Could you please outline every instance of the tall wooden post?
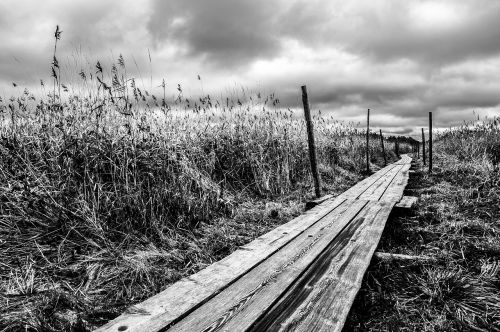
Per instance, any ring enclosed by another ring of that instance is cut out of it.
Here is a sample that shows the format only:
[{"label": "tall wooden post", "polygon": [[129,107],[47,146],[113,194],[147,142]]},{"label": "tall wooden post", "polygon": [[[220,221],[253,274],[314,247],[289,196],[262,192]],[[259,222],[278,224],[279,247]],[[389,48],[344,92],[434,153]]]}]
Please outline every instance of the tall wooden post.
[{"label": "tall wooden post", "polygon": [[425,146],[426,142],[425,141],[424,128],[421,128],[422,138],[422,150],[423,164],[425,167],[426,163],[426,159]]},{"label": "tall wooden post", "polygon": [[387,159],[385,151],[384,141],[381,129],[380,130],[380,134],[381,144],[383,155],[385,166],[387,166]]},{"label": "tall wooden post", "polygon": [[396,156],[399,158],[400,157],[399,152],[399,141],[398,137],[396,137],[395,144],[395,150]]},{"label": "tall wooden post", "polygon": [[368,173],[370,172],[369,161],[369,136],[370,128],[369,130],[370,113],[370,109],[368,109],[367,114],[367,122],[366,141],[366,172]]},{"label": "tall wooden post", "polygon": [[315,195],[318,199],[321,194],[320,185],[320,181],[319,174],[317,166],[316,153],[313,129],[313,125],[311,121],[311,117],[308,98],[306,85],[301,86],[302,94],[302,98],[308,138],[309,154],[312,174],[314,182],[315,190]]},{"label": "tall wooden post", "polygon": [[432,112],[429,112],[429,173],[433,172],[432,171],[433,157],[433,148],[432,143],[433,145],[432,129],[433,131],[432,124]]}]

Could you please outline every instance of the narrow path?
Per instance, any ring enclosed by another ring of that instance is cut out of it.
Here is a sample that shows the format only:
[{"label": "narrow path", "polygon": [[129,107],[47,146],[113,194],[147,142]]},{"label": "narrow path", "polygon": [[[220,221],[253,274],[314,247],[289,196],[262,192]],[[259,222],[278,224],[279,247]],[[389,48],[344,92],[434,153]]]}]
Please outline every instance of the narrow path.
[{"label": "narrow path", "polygon": [[232,254],[199,272],[172,285],[162,292],[130,308],[126,312],[96,331],[327,331],[340,331],[361,283],[362,279],[380,239],[385,224],[394,205],[401,200],[407,182],[411,158],[404,155],[401,160],[385,167],[338,196],[327,200],[302,215],[247,244]]}]

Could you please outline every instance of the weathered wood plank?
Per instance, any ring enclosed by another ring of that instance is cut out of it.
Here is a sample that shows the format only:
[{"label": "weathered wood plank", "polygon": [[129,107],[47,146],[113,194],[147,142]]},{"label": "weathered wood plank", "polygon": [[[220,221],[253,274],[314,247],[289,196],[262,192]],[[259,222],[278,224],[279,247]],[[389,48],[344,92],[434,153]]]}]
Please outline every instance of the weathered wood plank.
[{"label": "weathered wood plank", "polygon": [[359,182],[355,185],[343,193],[338,196],[348,199],[364,199],[362,196],[366,193],[371,191],[373,194],[374,190],[374,187],[379,188],[379,190],[380,191],[385,191],[384,187],[380,189],[381,181],[383,182],[388,173],[394,170],[393,169],[402,165],[406,165],[411,159],[406,155],[402,155],[401,159],[396,162],[385,167],[381,169],[375,173]]},{"label": "weathered wood plank", "polygon": [[[340,233],[345,234],[346,227],[367,204],[363,201],[346,201],[341,207],[345,208],[344,212],[333,212],[292,241],[281,250],[256,267],[212,299],[170,328],[168,332],[189,331],[216,331],[221,329],[229,331],[244,331],[253,324],[254,320],[282,294],[288,287]],[[151,331],[150,325],[143,326],[143,330]]]},{"label": "weathered wood plank", "polygon": [[396,164],[404,164],[411,163],[412,158],[406,154],[401,156],[400,160],[398,160],[398,161],[394,163]]},{"label": "weathered wood plank", "polygon": [[398,202],[402,199],[404,191],[407,185],[409,177],[409,170],[411,167],[410,163],[411,159],[410,157],[406,156],[406,162],[400,172],[397,176],[394,181],[388,189],[381,198],[380,200],[389,201],[393,201]]},{"label": "weathered wood plank", "polygon": [[[380,191],[376,194],[380,194],[378,200],[382,200],[399,201],[402,195],[407,183],[408,171],[411,166],[409,164],[407,159],[405,164],[400,164],[400,169],[398,173],[393,178],[383,191]],[[370,197],[374,200],[377,199],[376,197]],[[392,193],[391,196],[387,193]]]},{"label": "weathered wood plank", "polygon": [[401,200],[395,205],[396,208],[409,209],[418,201],[418,198],[414,196],[403,196]]},{"label": "weathered wood plank", "polygon": [[360,194],[359,199],[366,200],[372,200],[376,201],[380,199],[383,194],[384,194],[395,178],[401,170],[404,165],[397,165],[393,168],[381,178],[373,185],[361,195]]},{"label": "weathered wood plank", "polygon": [[350,236],[342,241],[339,246],[331,246],[318,257],[317,265],[312,265],[275,305],[262,315],[250,331],[341,331],[355,296],[361,284],[362,279],[380,239],[385,223],[394,203],[377,202],[373,201],[367,205],[361,218],[360,227]]},{"label": "weathered wood plank", "polygon": [[408,182],[409,175],[408,174],[410,166],[407,162],[403,167],[390,186],[380,199],[382,201],[391,201],[398,202],[402,199],[405,188]]},{"label": "weathered wood plank", "polygon": [[369,177],[366,178],[359,182],[355,185],[343,193],[339,195],[347,199],[356,199],[377,182],[381,178],[393,169],[397,165],[393,164],[390,164],[375,173]]},{"label": "weathered wood plank", "polygon": [[318,222],[329,213],[339,207],[346,200],[342,198],[334,198],[326,201],[289,222],[276,228],[270,232],[265,234],[223,259],[192,275],[177,282],[158,294],[144,301],[129,308],[123,314],[96,330],[96,332],[137,331],[145,331],[139,327],[156,316],[161,315],[163,322],[167,325],[175,321],[212,297],[258,264],[277,251],[311,226]]},{"label": "weathered wood plank", "polygon": [[[256,314],[267,308],[280,298],[283,291],[283,285],[291,284],[305,268],[321,254],[315,251],[321,248],[318,243],[325,247],[325,239],[334,239],[343,227],[357,233],[368,226],[349,221],[346,216],[348,212],[342,213],[346,208],[366,203],[363,201],[344,201],[348,199],[356,199],[367,197],[374,199],[382,192],[381,201],[395,202],[400,200],[407,181],[411,158],[404,155],[399,161],[384,168],[359,183],[336,198],[329,198],[304,214],[253,241],[222,260],[213,264],[201,271],[172,285],[162,292],[137,305],[131,307],[124,314],[100,328],[96,331],[164,331],[170,326],[177,329],[194,317],[193,313],[202,310],[213,318],[212,322],[219,326],[220,322],[228,323],[223,328],[236,328],[242,319],[250,325]],[[213,303],[228,295],[235,296],[226,302],[233,303],[233,308],[224,307],[226,312],[216,317],[208,303]],[[248,288],[240,287],[242,281],[256,280],[262,283],[266,274],[268,278],[265,287],[258,287],[259,296],[249,295]],[[282,266],[292,262],[271,278],[268,273],[273,272],[272,266]],[[312,252],[302,255],[295,261],[288,261],[293,253],[297,255],[304,250]],[[337,231],[325,235],[325,223]],[[242,308],[237,303],[235,308],[234,299],[244,299]],[[347,285],[345,289],[350,289],[356,293],[357,287]],[[319,239],[311,247],[307,243],[311,244],[320,234]],[[342,237],[343,241],[351,242],[349,237]],[[346,281],[340,280],[338,284],[345,285]],[[363,250],[353,249],[347,244],[347,250]],[[332,220],[342,220],[335,225]],[[345,274],[350,272],[348,264]],[[393,173],[397,174],[389,181]],[[365,271],[352,267],[357,271]],[[342,292],[342,288],[334,291]],[[196,324],[192,326],[206,326]],[[332,323],[326,320],[327,325]],[[352,240],[356,243],[360,240]]]},{"label": "weathered wood plank", "polygon": [[436,257],[426,256],[419,256],[402,254],[398,254],[379,252],[375,252],[374,257],[380,260],[385,261],[389,261],[393,260],[398,261],[420,261],[418,262],[436,261],[437,259]]}]

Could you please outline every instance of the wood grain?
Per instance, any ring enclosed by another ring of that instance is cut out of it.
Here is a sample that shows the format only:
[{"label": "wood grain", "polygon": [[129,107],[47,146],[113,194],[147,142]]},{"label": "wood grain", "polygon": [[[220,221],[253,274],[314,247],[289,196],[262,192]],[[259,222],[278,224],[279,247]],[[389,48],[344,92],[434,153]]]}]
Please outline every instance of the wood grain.
[{"label": "wood grain", "polygon": [[398,202],[403,198],[404,190],[408,182],[410,165],[409,162],[407,162],[395,178],[393,182],[380,199],[382,201],[389,201]]},{"label": "wood grain", "polygon": [[389,253],[379,252],[375,252],[374,257],[380,260],[387,261],[395,260],[396,261],[422,261],[420,262],[436,261],[437,259],[436,257],[426,256],[419,256],[413,255],[399,254]]},{"label": "wood grain", "polygon": [[343,197],[349,199],[356,199],[372,186],[378,180],[385,175],[393,168],[397,166],[395,164],[391,164],[381,169],[369,177],[366,178],[359,182],[355,185],[343,193],[338,196]]},{"label": "wood grain", "polygon": [[159,329],[181,318],[189,312],[209,299],[243,275],[252,268],[280,249],[312,225],[318,222],[329,213],[341,205],[346,200],[342,198],[335,198],[326,201],[286,224],[280,226],[256,239],[230,255],[193,275],[175,283],[160,293],[144,301],[129,308],[123,314],[96,330],[96,332],[113,331],[136,331],[140,332],[144,331],[141,326],[151,321],[153,317],[161,316],[163,325],[154,329]]},{"label": "wood grain", "polygon": [[389,187],[404,165],[397,165],[392,169],[378,180],[367,190],[361,195],[360,194],[359,199],[365,200],[369,200],[378,201],[381,197],[386,191]]},{"label": "wood grain", "polygon": [[275,305],[262,315],[249,331],[340,331],[343,325],[355,296],[360,286],[364,274],[377,245],[384,227],[385,222],[392,208],[393,203],[375,202],[369,203],[358,217],[362,220],[354,233],[348,239],[344,239],[339,246],[331,246],[318,258],[318,262],[322,262],[327,265],[320,269],[313,265],[280,299]]},{"label": "wood grain", "polygon": [[358,200],[354,201],[346,201],[341,207],[344,211],[333,212],[298,237],[274,255],[269,258],[212,299],[170,328],[168,332],[189,331],[217,331],[221,330],[234,331],[243,331],[253,323],[255,319],[281,295],[288,287],[316,258],[344,229],[366,204],[366,202]]}]

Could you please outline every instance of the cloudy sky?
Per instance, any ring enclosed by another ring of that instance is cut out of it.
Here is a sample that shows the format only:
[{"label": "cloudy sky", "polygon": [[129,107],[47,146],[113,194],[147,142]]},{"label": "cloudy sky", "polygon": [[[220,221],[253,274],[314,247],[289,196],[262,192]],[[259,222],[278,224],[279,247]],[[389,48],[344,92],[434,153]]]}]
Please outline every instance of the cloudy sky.
[{"label": "cloudy sky", "polygon": [[307,84],[312,107],[333,114],[339,119],[363,121],[367,107],[373,110],[373,124],[394,132],[409,132],[426,124],[428,111],[434,111],[437,126],[448,127],[473,118],[473,111],[481,115],[500,115],[500,0],[373,0],[369,1],[321,0],[73,0],[1,0],[0,5],[0,95],[7,96],[13,93],[12,81],[19,87],[38,87],[40,79],[48,79],[53,46],[53,33],[57,23],[63,32],[58,47],[58,58],[76,72],[74,62],[94,63],[98,60],[106,64],[123,54],[129,70],[140,77],[143,85],[160,95],[159,84],[164,77],[172,93],[179,82],[187,94],[194,95],[202,93],[220,94],[243,86],[253,91],[276,92],[285,108],[300,106],[300,85]]}]

